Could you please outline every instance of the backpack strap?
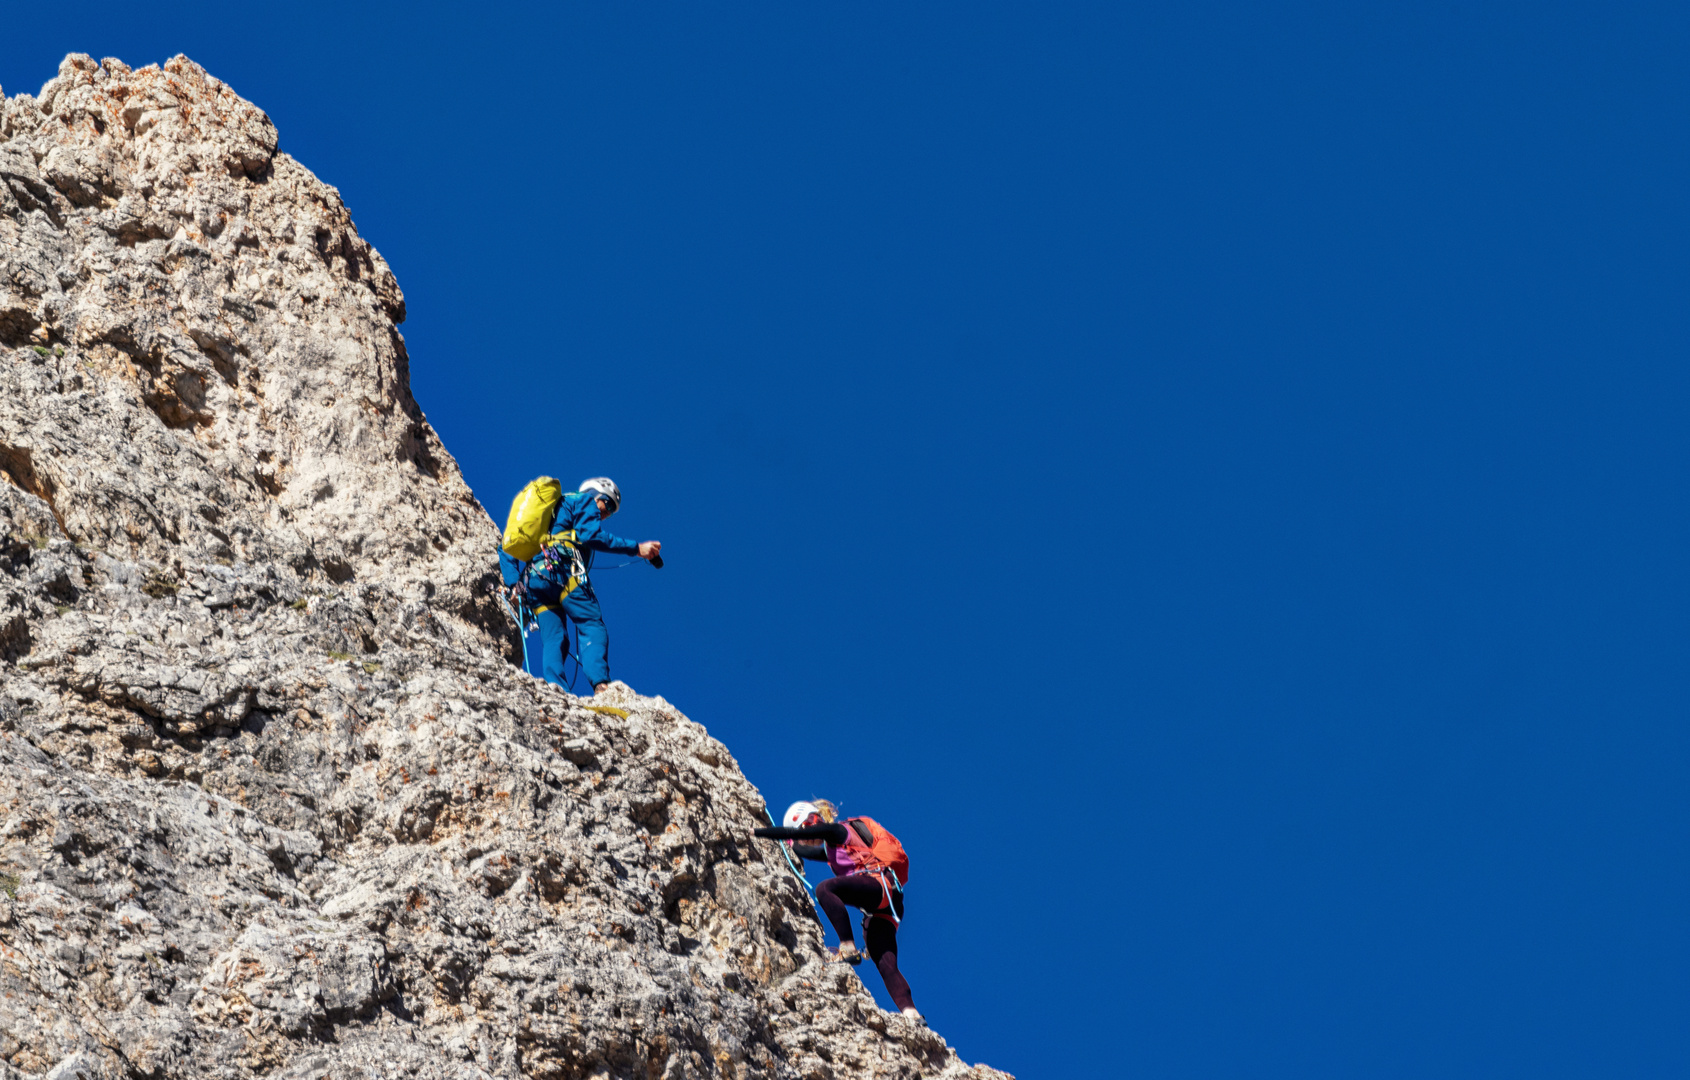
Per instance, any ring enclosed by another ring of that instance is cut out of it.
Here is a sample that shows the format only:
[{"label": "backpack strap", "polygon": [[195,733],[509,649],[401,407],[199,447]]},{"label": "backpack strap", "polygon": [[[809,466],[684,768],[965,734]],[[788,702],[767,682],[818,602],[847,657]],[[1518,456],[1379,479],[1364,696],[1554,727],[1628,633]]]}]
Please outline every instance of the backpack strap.
[{"label": "backpack strap", "polygon": [[874,841],[873,834],[869,827],[858,818],[848,818],[846,823],[862,842],[866,846],[872,849]]},{"label": "backpack strap", "polygon": [[[875,852],[874,834],[871,828],[860,818],[850,818],[845,820],[850,832],[861,842],[861,847],[856,849],[854,857],[857,861],[857,873],[878,878],[887,890],[888,906],[890,903],[890,888],[887,887],[886,878],[889,868],[883,863]],[[892,872],[892,882],[897,883],[897,875]],[[901,890],[901,882],[894,886]]]}]

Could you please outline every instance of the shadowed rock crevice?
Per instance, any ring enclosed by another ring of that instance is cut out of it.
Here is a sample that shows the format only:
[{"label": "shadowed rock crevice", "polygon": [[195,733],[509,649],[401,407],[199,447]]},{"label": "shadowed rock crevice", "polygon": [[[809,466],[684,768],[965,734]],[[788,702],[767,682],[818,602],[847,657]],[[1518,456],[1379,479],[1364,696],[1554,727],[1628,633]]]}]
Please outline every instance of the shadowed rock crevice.
[{"label": "shadowed rock crevice", "polygon": [[0,480],[10,484],[41,499],[51,505],[53,489],[52,482],[36,472],[31,451],[24,448],[0,443]]},{"label": "shadowed rock crevice", "polygon": [[54,500],[55,486],[49,477],[37,471],[32,453],[29,449],[0,442],[0,480],[39,499],[51,514],[63,535],[71,535],[59,511]]}]

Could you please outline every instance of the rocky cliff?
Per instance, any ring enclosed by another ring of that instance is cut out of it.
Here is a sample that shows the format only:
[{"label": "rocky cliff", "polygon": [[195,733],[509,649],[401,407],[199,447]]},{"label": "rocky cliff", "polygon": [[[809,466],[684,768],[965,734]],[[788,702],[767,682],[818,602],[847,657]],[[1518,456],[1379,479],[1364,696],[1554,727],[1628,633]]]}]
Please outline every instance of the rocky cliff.
[{"label": "rocky cliff", "polygon": [[725,747],[663,700],[622,688],[587,702],[533,681],[508,662],[515,635],[489,593],[497,533],[409,392],[402,294],[383,259],[359,236],[336,191],[282,152],[269,117],[185,58],[141,69],[73,54],[38,96],[5,97],[0,118],[0,888],[0,1077],[667,1077],[1003,1077],[962,1063],[936,1033],[876,1007],[853,970],[826,963],[818,924],[772,846],[749,838],[765,807]]}]

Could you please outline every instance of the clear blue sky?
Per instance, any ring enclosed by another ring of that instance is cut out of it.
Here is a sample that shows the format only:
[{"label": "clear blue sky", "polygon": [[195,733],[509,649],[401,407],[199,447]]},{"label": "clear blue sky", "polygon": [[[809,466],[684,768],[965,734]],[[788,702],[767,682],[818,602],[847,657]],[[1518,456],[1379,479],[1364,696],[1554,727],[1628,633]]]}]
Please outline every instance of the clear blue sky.
[{"label": "clear blue sky", "polygon": [[963,1054],[1032,1077],[1682,1077],[1690,1074],[1687,408],[1689,404],[1690,9],[1681,4],[1417,3],[545,5],[29,5],[7,10],[0,85],[33,92],[71,49],[147,64],[183,50],[274,116],[284,148],[338,188],[407,291],[414,391],[484,502],[498,514],[531,475],[614,475],[627,495],[618,526],[666,542],[667,569],[631,567],[601,577],[617,676],[674,702],[725,740],[774,805],[819,794],[887,822],[913,853],[904,963],[922,1009]]}]

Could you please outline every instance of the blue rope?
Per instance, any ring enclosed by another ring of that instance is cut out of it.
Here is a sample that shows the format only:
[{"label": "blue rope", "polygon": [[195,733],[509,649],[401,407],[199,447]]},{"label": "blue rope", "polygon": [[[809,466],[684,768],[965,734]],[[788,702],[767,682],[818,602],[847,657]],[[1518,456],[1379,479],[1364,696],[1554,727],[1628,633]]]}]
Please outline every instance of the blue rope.
[{"label": "blue rope", "polygon": [[535,675],[531,668],[531,663],[526,642],[530,617],[526,601],[521,601],[518,607],[518,612],[521,618],[519,629],[523,652],[523,668],[526,674]]},{"label": "blue rope", "polygon": [[526,604],[519,601],[518,609],[514,610],[502,591],[499,595],[501,604],[516,623],[519,631],[519,638],[523,652],[523,669],[525,673],[532,675],[529,664],[529,658],[526,644],[527,628],[527,615]]},{"label": "blue rope", "polygon": [[[793,861],[790,852],[782,841],[775,841],[780,848],[789,868],[802,885],[819,922],[825,929],[827,925],[809,882],[802,872]],[[766,805],[765,812],[772,826],[778,827]]]},{"label": "blue rope", "polygon": [[[580,694],[575,684],[582,671],[582,664],[579,657],[578,630],[574,625],[573,621],[560,614],[560,618],[564,619],[566,639],[564,648],[567,659],[573,659],[575,663],[575,672],[568,677],[568,687],[571,693]],[[572,651],[571,644],[572,640],[576,642]]]}]

